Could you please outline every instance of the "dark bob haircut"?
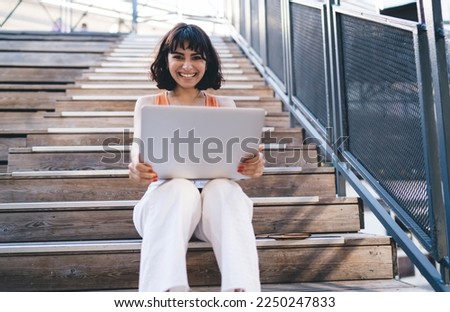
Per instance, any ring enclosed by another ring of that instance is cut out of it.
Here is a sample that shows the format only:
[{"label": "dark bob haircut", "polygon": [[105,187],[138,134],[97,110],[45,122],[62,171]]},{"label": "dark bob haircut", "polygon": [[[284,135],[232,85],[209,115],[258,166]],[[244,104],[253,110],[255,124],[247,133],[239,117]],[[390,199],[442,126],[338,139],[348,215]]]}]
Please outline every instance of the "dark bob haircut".
[{"label": "dark bob haircut", "polygon": [[213,46],[209,37],[200,27],[191,24],[179,23],[162,38],[157,54],[154,61],[150,67],[150,78],[157,83],[157,87],[161,89],[172,90],[177,86],[169,71],[167,62],[169,53],[175,52],[177,48],[190,49],[199,53],[206,62],[206,70],[204,76],[195,87],[199,90],[204,90],[211,88],[216,90],[220,88],[223,81],[221,69],[221,63],[217,52]]}]

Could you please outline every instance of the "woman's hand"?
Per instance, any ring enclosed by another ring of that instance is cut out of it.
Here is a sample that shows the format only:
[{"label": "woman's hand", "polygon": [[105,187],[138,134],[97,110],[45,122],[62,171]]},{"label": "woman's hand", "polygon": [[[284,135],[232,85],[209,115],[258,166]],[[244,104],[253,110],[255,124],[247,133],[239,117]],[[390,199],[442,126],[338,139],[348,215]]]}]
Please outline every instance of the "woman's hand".
[{"label": "woman's hand", "polygon": [[238,172],[244,175],[249,177],[254,178],[262,176],[264,169],[265,160],[262,151],[264,147],[261,145],[258,149],[259,151],[254,157],[247,159],[242,162],[241,163],[238,168]]},{"label": "woman's hand", "polygon": [[141,185],[146,186],[150,185],[150,183],[155,182],[159,179],[156,173],[151,166],[151,165],[138,161],[133,161],[128,165],[129,171],[129,178],[134,181]]}]

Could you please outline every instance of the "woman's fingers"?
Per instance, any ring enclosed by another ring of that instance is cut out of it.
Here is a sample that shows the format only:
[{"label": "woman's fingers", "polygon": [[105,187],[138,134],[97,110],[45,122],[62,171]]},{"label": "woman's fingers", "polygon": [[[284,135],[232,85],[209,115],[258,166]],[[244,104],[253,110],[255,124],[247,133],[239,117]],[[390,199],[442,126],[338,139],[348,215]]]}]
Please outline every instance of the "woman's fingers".
[{"label": "woman's fingers", "polygon": [[250,159],[248,159],[244,161],[240,164],[237,171],[244,175],[250,177],[258,177],[262,175],[264,171],[264,168],[265,160],[263,155],[260,151],[259,153]]},{"label": "woman's fingers", "polygon": [[129,166],[129,178],[141,184],[147,185],[158,180],[158,178],[157,173],[153,171],[153,169],[150,165],[143,163],[130,163]]}]

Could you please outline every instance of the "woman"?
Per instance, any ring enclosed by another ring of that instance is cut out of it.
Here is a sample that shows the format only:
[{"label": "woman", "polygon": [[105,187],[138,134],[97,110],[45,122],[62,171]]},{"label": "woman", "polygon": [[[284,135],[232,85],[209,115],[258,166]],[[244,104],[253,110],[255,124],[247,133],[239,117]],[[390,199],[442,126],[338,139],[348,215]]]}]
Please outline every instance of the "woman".
[{"label": "woman", "polygon": [[[140,162],[138,143],[133,143],[131,152],[130,179],[149,187],[143,197],[134,208],[133,220],[138,233],[142,236],[141,261],[139,284],[139,291],[189,291],[186,267],[186,254],[189,241],[193,234],[199,239],[211,243],[221,272],[222,280],[221,291],[260,291],[258,259],[252,222],[253,204],[236,182],[226,179],[216,179],[209,181],[194,181],[183,179],[159,181],[157,172],[153,171],[151,164]],[[151,67],[151,77],[157,84],[158,88],[168,90],[159,94],[140,97],[136,103],[134,119],[134,133],[139,133],[140,125],[140,108],[145,105],[182,105],[224,107],[235,107],[234,101],[230,98],[209,95],[203,91],[210,88],[219,89],[223,81],[219,58],[207,34],[197,26],[179,23],[163,37],[155,60]],[[249,177],[258,177],[262,175],[264,167],[264,160],[261,153],[252,158],[241,163],[236,170]]]}]

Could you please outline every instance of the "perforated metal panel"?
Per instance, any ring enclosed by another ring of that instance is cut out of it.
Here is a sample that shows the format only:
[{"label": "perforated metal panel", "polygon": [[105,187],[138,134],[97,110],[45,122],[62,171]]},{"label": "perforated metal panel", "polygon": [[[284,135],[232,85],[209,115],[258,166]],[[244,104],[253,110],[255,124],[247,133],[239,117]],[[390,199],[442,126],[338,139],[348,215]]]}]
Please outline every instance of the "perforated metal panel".
[{"label": "perforated metal panel", "polygon": [[342,15],[339,20],[342,32],[341,44],[343,59],[343,71],[345,83],[345,96],[347,120],[348,149],[365,167],[379,183],[397,202],[425,233],[430,233],[425,165],[421,113],[416,67],[413,36],[412,32],[348,16]]},{"label": "perforated metal panel", "polygon": [[327,101],[326,92],[325,61],[322,24],[322,13],[320,9],[313,8],[294,3],[291,3],[290,7],[292,39],[293,82],[294,88],[293,92],[295,97],[305,106],[320,123],[324,128],[327,127]]},{"label": "perforated metal panel", "polygon": [[251,14],[250,19],[251,17],[251,46],[255,52],[259,55],[260,55],[260,47],[259,20],[259,3],[258,5],[259,0],[251,0],[250,4],[251,8]]},{"label": "perforated metal panel", "polygon": [[285,83],[284,55],[283,50],[283,35],[282,31],[281,10],[281,4],[280,0],[266,0],[266,16],[267,38],[266,42],[267,44],[267,58],[268,66],[281,82]]}]

